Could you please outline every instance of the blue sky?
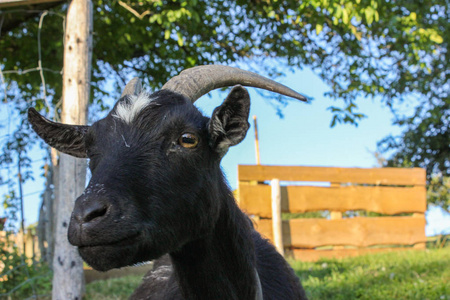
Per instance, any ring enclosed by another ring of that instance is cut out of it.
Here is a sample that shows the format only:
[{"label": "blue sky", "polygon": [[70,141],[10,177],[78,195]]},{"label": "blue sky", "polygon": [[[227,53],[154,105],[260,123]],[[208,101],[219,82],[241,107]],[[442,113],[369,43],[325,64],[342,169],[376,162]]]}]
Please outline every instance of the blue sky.
[{"label": "blue sky", "polygon": [[[358,127],[351,125],[337,125],[334,129],[330,127],[332,115],[326,108],[334,104],[330,99],[323,95],[329,88],[311,71],[307,69],[288,73],[278,81],[314,99],[308,104],[295,100],[290,100],[288,105],[283,110],[284,118],[278,117],[273,106],[252,88],[248,89],[251,96],[251,116],[256,115],[258,119],[258,128],[260,144],[261,164],[284,165],[350,167],[375,167],[377,163],[373,153],[376,149],[376,143],[387,135],[400,133],[400,128],[391,125],[393,117],[389,109],[378,102],[370,99],[357,99],[357,104],[361,113],[366,114],[367,118],[360,121]],[[231,148],[223,160],[222,166],[231,187],[236,189],[238,164],[255,164],[255,152],[253,128],[253,122],[250,117],[251,127],[244,141],[240,144]],[[41,201],[38,192],[43,190],[43,179],[38,175],[42,173],[42,159],[45,155],[44,151],[37,148],[32,157],[36,180],[27,184],[24,189],[25,199],[25,215],[26,225],[37,221],[39,205]],[[445,230],[450,233],[450,216],[438,209],[431,209],[427,214],[427,223],[426,231],[427,235],[433,235],[441,233]],[[199,99],[196,104],[204,114],[211,115],[213,109],[221,103],[227,93],[216,91]],[[8,113],[4,105],[0,107],[0,116],[4,119]],[[7,133],[6,128],[0,128],[0,137]],[[0,207],[0,216],[3,216],[3,207]],[[0,194],[5,191],[0,186]],[[3,169],[1,175],[7,174]],[[94,119],[101,118],[104,114]]]}]

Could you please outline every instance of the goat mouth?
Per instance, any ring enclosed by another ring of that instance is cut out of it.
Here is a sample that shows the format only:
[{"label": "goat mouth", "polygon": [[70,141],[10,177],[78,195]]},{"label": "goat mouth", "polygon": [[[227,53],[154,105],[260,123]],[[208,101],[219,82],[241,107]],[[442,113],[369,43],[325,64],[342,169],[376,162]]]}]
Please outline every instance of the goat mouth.
[{"label": "goat mouth", "polygon": [[107,271],[114,268],[119,268],[130,265],[137,262],[136,256],[140,247],[139,240],[138,239],[141,234],[137,234],[118,240],[110,242],[92,245],[86,245],[78,246],[78,251],[83,260],[94,269],[100,271]]},{"label": "goat mouth", "polygon": [[103,242],[99,243],[94,241],[92,243],[86,242],[88,243],[83,243],[79,245],[78,246],[79,249],[96,248],[109,247],[124,247],[129,246],[133,244],[137,241],[141,234],[138,232],[120,239],[111,241],[109,242]]}]

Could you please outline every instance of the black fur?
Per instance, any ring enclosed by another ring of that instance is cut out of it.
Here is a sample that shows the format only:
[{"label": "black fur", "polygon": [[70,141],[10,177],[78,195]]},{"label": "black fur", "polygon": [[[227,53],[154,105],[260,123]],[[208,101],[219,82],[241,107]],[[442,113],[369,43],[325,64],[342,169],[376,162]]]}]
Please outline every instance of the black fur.
[{"label": "black fur", "polygon": [[[220,168],[220,161],[229,146],[237,144],[244,138],[248,128],[249,96],[244,88],[236,86],[224,103],[214,111],[211,120],[203,116],[188,100],[177,94],[163,90],[152,95],[153,100],[128,124],[114,116],[115,109],[105,118],[93,124],[83,135],[82,144],[77,134],[77,141],[69,141],[65,138],[50,145],[57,145],[61,151],[71,152],[62,144],[66,143],[85,151],[90,159],[92,177],[86,190],[76,201],[68,232],[69,241],[78,248],[83,259],[95,269],[102,271],[164,257],[156,262],[154,270],[145,277],[143,283],[132,295],[131,299],[255,299],[257,284],[255,269],[258,273],[262,287],[264,299],[306,299],[303,289],[293,271],[272,245],[255,231],[250,220],[237,206]],[[44,122],[32,113],[30,119],[34,129],[42,136],[43,132],[55,132],[55,123]],[[197,136],[198,144],[192,148],[184,148],[180,142],[180,137],[186,133]],[[119,101],[129,101],[125,97]],[[65,131],[68,125],[62,125]],[[52,141],[58,138],[51,136]]]},{"label": "black fur", "polygon": [[53,122],[41,116],[33,107],[28,110],[28,118],[33,129],[46,143],[60,151],[76,157],[82,158],[86,158],[86,150],[84,146],[84,137],[89,128],[88,126],[78,125],[69,125]]}]

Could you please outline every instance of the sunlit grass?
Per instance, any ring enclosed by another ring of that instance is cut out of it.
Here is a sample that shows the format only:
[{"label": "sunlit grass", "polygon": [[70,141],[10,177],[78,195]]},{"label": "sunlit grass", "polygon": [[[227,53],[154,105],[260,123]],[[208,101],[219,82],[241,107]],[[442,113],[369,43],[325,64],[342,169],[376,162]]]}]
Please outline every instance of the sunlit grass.
[{"label": "sunlit grass", "polygon": [[450,248],[445,248],[421,251],[405,251],[375,254],[338,260],[323,260],[313,263],[295,261],[291,263],[300,278],[310,299],[450,299]]},{"label": "sunlit grass", "polygon": [[95,281],[91,283],[86,286],[86,293],[84,299],[113,300],[117,300],[128,299],[133,292],[136,287],[140,284],[142,280],[142,276],[137,276],[127,276],[119,278],[111,278],[113,279]]}]

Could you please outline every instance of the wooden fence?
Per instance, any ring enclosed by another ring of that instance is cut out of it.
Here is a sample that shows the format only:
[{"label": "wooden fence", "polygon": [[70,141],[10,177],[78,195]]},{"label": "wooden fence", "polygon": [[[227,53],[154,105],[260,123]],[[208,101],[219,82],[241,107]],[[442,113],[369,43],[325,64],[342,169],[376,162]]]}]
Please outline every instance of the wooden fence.
[{"label": "wooden fence", "polygon": [[35,235],[28,231],[24,234],[20,232],[16,234],[11,234],[7,235],[6,231],[0,231],[0,240],[5,247],[9,247],[9,252],[12,245],[7,245],[6,240],[8,237],[9,242],[15,245],[19,253],[24,253],[24,245],[25,247],[25,255],[26,257],[38,260],[40,259],[40,251],[39,246],[38,239],[37,235]]},{"label": "wooden fence", "polygon": [[[38,243],[38,237],[28,230],[24,236],[21,232],[14,234],[7,235],[5,231],[0,231],[0,245],[5,246],[7,251],[11,251],[13,246],[16,246],[19,254],[24,253],[23,246],[25,242],[25,255],[29,260],[26,262],[30,264],[33,260],[37,261],[41,259],[40,249]],[[136,276],[142,276],[148,272],[152,267],[152,263],[138,266],[126,267],[118,269],[114,269],[104,272],[96,271],[89,267],[84,267],[85,281],[88,283],[99,280],[133,275]],[[0,260],[0,274],[4,273],[4,263]],[[9,243],[5,243],[7,238]],[[0,277],[0,283],[2,280],[1,275]],[[3,281],[6,277],[4,275]]]},{"label": "wooden fence", "polygon": [[[240,165],[238,169],[239,188],[237,196],[239,207],[252,217],[259,232],[272,241],[280,252],[299,260],[313,261],[323,257],[341,257],[381,251],[391,251],[415,248],[424,249],[426,240],[425,231],[426,189],[425,170],[418,168],[407,169],[401,168],[376,168],[372,169],[284,166]],[[330,218],[306,218],[292,219],[282,213],[303,213],[313,211],[329,211]],[[361,210],[385,215],[374,217],[358,217],[344,218],[342,213]]]}]

